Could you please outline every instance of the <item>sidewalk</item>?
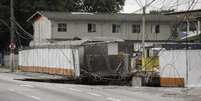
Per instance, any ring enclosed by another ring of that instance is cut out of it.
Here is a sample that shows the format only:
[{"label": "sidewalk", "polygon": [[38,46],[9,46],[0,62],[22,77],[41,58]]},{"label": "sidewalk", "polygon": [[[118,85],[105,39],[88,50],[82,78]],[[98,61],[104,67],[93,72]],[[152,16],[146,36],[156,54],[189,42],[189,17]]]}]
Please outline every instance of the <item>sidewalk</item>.
[{"label": "sidewalk", "polygon": [[0,66],[0,73],[9,73],[10,72],[9,68],[7,68]]},{"label": "sidewalk", "polygon": [[10,70],[11,69],[7,68],[0,67],[0,73],[8,73],[12,74],[19,75],[23,76],[25,78],[14,78],[17,79],[23,79],[21,80],[26,79],[30,79],[28,80],[32,79],[35,80],[33,79],[38,80],[56,80],[60,79],[61,81],[61,79],[66,80],[68,79],[63,76],[55,75],[51,75],[42,73],[38,73],[24,72],[17,71],[15,72],[10,72]]}]

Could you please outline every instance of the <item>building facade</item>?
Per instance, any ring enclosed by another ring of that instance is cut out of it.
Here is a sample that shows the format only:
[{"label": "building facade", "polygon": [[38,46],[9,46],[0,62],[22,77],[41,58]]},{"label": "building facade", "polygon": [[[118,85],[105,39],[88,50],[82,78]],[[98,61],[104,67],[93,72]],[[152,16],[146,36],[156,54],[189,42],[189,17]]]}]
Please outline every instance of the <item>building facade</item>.
[{"label": "building facade", "polygon": [[[104,14],[82,13],[75,13],[55,12],[37,12],[27,20],[32,23],[34,28],[34,43],[40,43],[49,40],[67,40],[78,39],[76,38],[82,39],[90,37],[98,37],[117,38],[125,40],[141,40],[142,38],[142,15],[140,14]],[[175,16],[171,16],[161,15],[160,14],[156,15],[147,14],[146,17],[145,40],[153,40],[151,41],[158,40],[156,41],[163,40],[169,40],[169,39],[173,33],[173,25],[177,22],[177,18]]]},{"label": "building facade", "polygon": [[178,28],[179,36],[180,39],[183,40],[187,40],[193,42],[201,42],[200,39],[201,41],[200,37],[201,31],[201,9],[197,9],[195,10],[191,10],[185,11],[175,12],[167,14],[168,15],[173,15],[180,19],[181,19],[181,21],[177,28]]}]

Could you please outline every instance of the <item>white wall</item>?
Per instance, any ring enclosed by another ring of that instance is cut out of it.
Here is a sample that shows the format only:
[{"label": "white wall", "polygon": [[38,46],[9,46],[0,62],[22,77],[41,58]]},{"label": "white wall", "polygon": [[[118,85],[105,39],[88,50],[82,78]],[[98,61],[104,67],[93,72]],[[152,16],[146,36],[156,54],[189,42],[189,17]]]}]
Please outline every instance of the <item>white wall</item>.
[{"label": "white wall", "polygon": [[[57,39],[61,39],[59,38],[66,39],[64,38],[68,39],[76,37],[96,36],[98,36],[115,37],[127,40],[134,40],[141,39],[141,34],[133,33],[132,32],[132,24],[140,24],[140,22],[107,22],[101,21],[103,22],[89,21],[52,21],[52,38]],[[168,22],[147,22],[146,29],[146,40],[167,40],[169,37],[171,32],[170,30],[170,26]],[[61,22],[63,22],[67,24],[67,32],[57,32],[57,24]],[[160,24],[160,33],[157,34],[157,39],[155,33],[151,33],[151,25],[153,25],[154,24]],[[121,32],[119,33],[112,33],[112,24],[121,24]],[[96,32],[92,33],[89,33],[88,30],[88,23],[95,23],[96,25]],[[141,33],[142,31],[142,24],[141,26]]]},{"label": "white wall", "polygon": [[49,20],[45,17],[42,17],[40,18],[34,22],[33,27],[34,25],[34,42],[39,42],[39,43],[44,40],[49,39],[51,39],[51,35],[52,31],[51,33],[52,30],[51,21]]},{"label": "white wall", "polygon": [[[4,55],[3,62],[4,62],[4,66],[9,67],[11,65],[10,56],[11,55]],[[18,55],[14,55],[14,66],[18,66]]]},{"label": "white wall", "polygon": [[160,76],[163,77],[177,78],[178,77],[184,78],[185,82],[185,86],[188,87],[201,87],[201,72],[201,50],[172,50],[168,51],[164,50],[165,51],[161,51],[159,55],[160,69]]},{"label": "white wall", "polygon": [[[80,72],[79,67],[79,63],[78,50],[72,49],[47,49],[43,48],[45,49],[36,49],[24,50],[19,52],[19,66],[27,66],[42,67],[55,68],[59,68],[70,69],[75,70],[76,74],[76,76],[79,76]],[[74,55],[75,62],[73,59],[73,53]]]}]

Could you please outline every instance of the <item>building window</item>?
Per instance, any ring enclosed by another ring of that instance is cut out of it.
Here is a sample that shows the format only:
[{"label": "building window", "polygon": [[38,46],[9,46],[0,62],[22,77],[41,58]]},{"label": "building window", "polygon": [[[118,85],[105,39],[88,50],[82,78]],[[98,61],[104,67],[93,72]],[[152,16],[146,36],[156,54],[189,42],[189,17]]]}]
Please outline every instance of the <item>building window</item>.
[{"label": "building window", "polygon": [[88,24],[88,32],[96,32],[96,24]]},{"label": "building window", "polygon": [[120,33],[121,29],[121,25],[119,24],[112,24],[112,33]]},{"label": "building window", "polygon": [[152,25],[151,32],[154,33],[160,33],[160,25],[158,24],[154,25]]},{"label": "building window", "polygon": [[58,23],[58,29],[57,27],[58,32],[66,32],[67,30],[67,24],[65,23]]},{"label": "building window", "polygon": [[132,33],[140,33],[140,24],[133,24],[132,27]]}]

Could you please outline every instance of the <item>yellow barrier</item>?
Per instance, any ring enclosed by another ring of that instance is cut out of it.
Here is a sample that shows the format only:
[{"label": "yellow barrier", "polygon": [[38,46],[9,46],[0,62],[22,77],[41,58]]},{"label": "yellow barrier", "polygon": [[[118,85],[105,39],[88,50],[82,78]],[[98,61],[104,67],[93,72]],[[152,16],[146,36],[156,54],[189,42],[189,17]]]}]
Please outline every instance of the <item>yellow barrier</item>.
[{"label": "yellow barrier", "polygon": [[158,56],[155,56],[151,57],[146,57],[148,58],[142,57],[142,70],[147,71],[155,71],[159,70],[159,57]]}]

